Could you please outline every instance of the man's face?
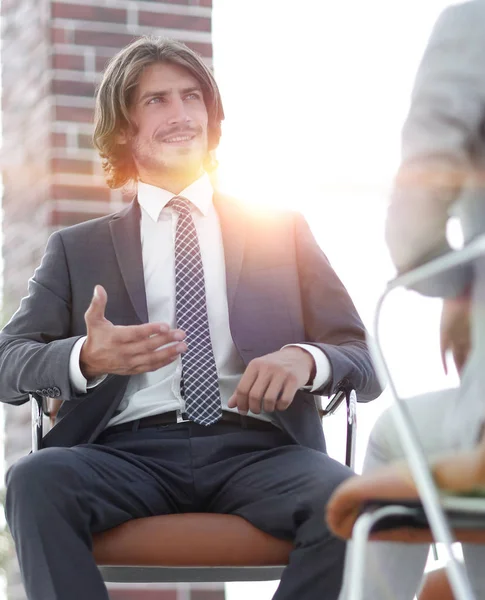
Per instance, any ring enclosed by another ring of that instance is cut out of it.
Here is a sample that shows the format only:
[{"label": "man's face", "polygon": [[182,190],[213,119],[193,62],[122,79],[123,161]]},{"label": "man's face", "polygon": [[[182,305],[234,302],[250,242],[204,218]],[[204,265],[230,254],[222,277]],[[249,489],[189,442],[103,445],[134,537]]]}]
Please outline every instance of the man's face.
[{"label": "man's face", "polygon": [[141,75],[130,111],[136,131],[127,137],[140,179],[149,182],[164,175],[179,177],[187,176],[196,178],[201,174],[208,149],[207,135],[208,117],[200,85],[190,72],[177,65],[166,63],[156,63],[146,68]]}]

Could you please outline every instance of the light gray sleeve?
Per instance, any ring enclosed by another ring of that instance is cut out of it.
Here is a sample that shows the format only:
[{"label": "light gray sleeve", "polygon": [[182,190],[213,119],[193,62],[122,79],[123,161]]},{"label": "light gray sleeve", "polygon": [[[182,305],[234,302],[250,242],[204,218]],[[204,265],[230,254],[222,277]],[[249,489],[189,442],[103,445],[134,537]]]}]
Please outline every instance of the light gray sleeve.
[{"label": "light gray sleeve", "polygon": [[0,333],[0,400],[5,402],[20,403],[28,400],[28,393],[39,391],[46,395],[55,395],[67,401],[77,394],[71,388],[69,377],[69,360],[72,348],[80,336],[70,337],[71,309],[71,292],[69,276],[62,239],[59,233],[54,233],[49,239],[44,256],[40,265],[29,282],[27,296],[21,300],[20,307]]},{"label": "light gray sleeve", "polygon": [[[391,197],[386,226],[386,239],[393,260],[399,272],[403,272],[450,249],[446,240],[446,224],[450,207],[459,197],[465,183],[474,174],[473,148],[481,135],[485,111],[485,0],[474,0],[445,9],[435,26],[416,76],[409,113],[402,132],[402,160]],[[456,294],[465,286],[470,275],[463,272],[455,275]]]}]

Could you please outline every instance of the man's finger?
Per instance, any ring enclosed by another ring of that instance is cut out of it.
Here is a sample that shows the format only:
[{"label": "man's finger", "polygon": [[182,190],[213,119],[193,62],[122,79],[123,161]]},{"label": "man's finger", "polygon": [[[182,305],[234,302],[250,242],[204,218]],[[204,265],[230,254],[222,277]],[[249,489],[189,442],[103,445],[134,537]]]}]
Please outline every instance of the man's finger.
[{"label": "man's finger", "polygon": [[229,400],[228,405],[229,408],[237,408],[240,414],[246,415],[249,409],[249,402],[248,398],[247,393],[237,389],[236,390]]},{"label": "man's finger", "polygon": [[162,334],[163,335],[168,335],[172,331],[182,332],[182,336],[186,335],[180,330],[170,330],[169,324],[157,322],[158,323],[147,323],[139,325],[131,325],[125,326],[119,325],[115,327],[116,342],[124,344],[142,342],[153,336]]},{"label": "man's finger", "polygon": [[288,377],[284,383],[283,390],[280,396],[277,401],[276,405],[276,409],[280,411],[284,411],[289,407],[292,402],[297,391],[298,387],[297,383],[293,377]]},{"label": "man's finger", "polygon": [[445,374],[448,374],[447,364],[446,357],[446,353],[448,349],[447,345],[446,345],[443,343],[441,343],[441,359],[443,367]]},{"label": "man's finger", "polygon": [[452,354],[456,369],[459,375],[463,369],[469,354],[470,348],[465,344],[457,344],[452,347]]},{"label": "man's finger", "polygon": [[175,344],[184,340],[185,338],[185,333],[179,330],[172,330],[167,333],[158,333],[145,338],[143,340],[129,343],[124,346],[127,355],[136,356],[152,352],[162,348],[169,344]]},{"label": "man's finger", "polygon": [[277,402],[283,390],[285,379],[284,375],[274,375],[271,380],[264,394],[263,402],[262,407],[264,411],[269,413],[274,411],[276,407]]},{"label": "man's finger", "polygon": [[247,414],[249,408],[248,399],[248,393],[256,379],[258,371],[251,365],[249,365],[243,375],[234,393],[228,401],[228,408],[238,408],[238,411],[242,414]]},{"label": "man's finger", "polygon": [[263,398],[268,387],[271,382],[272,374],[266,371],[260,370],[255,381],[247,394],[249,410],[255,414],[259,414],[262,409]]},{"label": "man's finger", "polygon": [[95,285],[93,296],[89,306],[85,313],[85,321],[88,329],[105,320],[105,311],[107,303],[107,294],[102,285]]}]

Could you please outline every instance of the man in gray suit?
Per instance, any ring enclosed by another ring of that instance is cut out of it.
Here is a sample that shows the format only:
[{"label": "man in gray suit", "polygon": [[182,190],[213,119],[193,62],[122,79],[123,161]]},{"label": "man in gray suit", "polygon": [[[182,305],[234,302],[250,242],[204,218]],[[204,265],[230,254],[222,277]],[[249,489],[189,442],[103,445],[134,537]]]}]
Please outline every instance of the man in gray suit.
[{"label": "man in gray suit", "polygon": [[294,541],[295,547],[275,597],[279,600],[337,599],[341,583],[344,544],[329,533],[323,518],[327,497],[351,471],[328,457],[313,394],[330,395],[340,384],[355,387],[361,400],[373,399],[380,390],[365,341],[365,330],[346,291],[316,243],[303,217],[291,212],[254,210],[213,190],[207,171],[211,168],[211,151],[218,146],[223,109],[216,83],[201,59],[182,44],[157,38],[141,39],[122,50],[109,64],[97,94],[94,139],[102,158],[109,186],[116,188],[134,180],[138,188],[134,201],[121,212],[56,232],[50,237],[42,262],[29,283],[29,293],[0,336],[0,398],[12,404],[22,404],[31,392],[63,399],[54,428],[44,437],[42,450],[20,460],[7,474],[6,517],[14,538],[29,600],[104,600],[109,598],[91,554],[91,535],[132,519],[161,514],[200,511],[237,514],[274,536]]},{"label": "man in gray suit", "polygon": [[[485,0],[473,0],[446,8],[440,17],[430,38],[417,74],[408,117],[403,129],[402,158],[388,212],[386,238],[395,265],[401,274],[451,249],[446,238],[446,227],[449,216],[454,213],[460,218],[466,244],[485,231],[485,195],[483,190],[485,158]],[[479,441],[485,417],[485,322],[483,309],[485,301],[485,257],[476,262],[420,284],[418,291],[428,295],[445,297],[441,329],[442,353],[450,348],[461,376],[460,389],[429,394],[409,400],[408,406],[420,438],[429,455],[474,448]],[[423,545],[408,545],[374,543],[369,550],[365,597],[374,600],[393,598],[397,600],[412,600],[420,584],[429,548]],[[391,415],[387,412],[380,417],[371,433],[364,470],[369,471],[403,456]],[[485,579],[483,573],[485,547],[464,544],[463,549],[467,567],[477,598],[485,598]]]}]

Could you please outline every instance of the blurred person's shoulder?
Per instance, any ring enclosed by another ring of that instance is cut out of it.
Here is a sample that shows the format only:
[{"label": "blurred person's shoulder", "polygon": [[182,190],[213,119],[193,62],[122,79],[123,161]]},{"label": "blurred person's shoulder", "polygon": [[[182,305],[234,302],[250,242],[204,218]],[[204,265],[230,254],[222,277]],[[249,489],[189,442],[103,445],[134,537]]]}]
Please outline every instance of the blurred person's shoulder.
[{"label": "blurred person's shoulder", "polygon": [[476,28],[485,27],[485,0],[463,0],[461,1],[454,2],[443,9],[438,20],[438,25],[445,25],[457,27],[465,23],[469,25],[473,24]]}]

